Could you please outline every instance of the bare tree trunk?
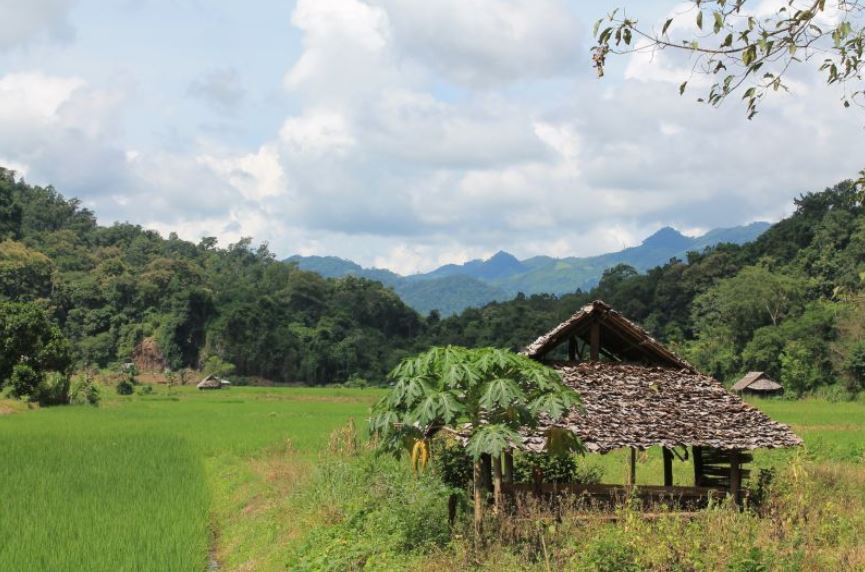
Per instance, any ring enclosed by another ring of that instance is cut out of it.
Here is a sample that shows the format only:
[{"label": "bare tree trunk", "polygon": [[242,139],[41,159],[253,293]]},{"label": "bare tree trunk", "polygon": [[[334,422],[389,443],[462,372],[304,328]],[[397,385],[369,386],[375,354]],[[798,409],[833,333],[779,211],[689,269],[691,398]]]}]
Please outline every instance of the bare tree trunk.
[{"label": "bare tree trunk", "polygon": [[474,460],[473,482],[474,504],[474,526],[476,535],[480,537],[483,517],[483,500],[482,465],[480,459]]},{"label": "bare tree trunk", "polygon": [[496,455],[492,460],[493,491],[494,509],[495,514],[500,514],[503,505],[502,488],[502,483],[503,479],[502,472],[502,455]]}]

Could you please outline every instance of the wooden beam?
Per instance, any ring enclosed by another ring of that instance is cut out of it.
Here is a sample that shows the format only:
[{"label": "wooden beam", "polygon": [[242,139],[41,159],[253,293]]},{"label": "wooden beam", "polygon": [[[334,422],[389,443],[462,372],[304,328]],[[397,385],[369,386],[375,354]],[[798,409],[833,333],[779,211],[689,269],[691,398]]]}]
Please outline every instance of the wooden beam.
[{"label": "wooden beam", "polygon": [[741,501],[741,462],[739,452],[737,449],[729,452],[730,464],[730,491],[733,497],[734,502],[738,505]]},{"label": "wooden beam", "polygon": [[590,360],[594,362],[599,361],[600,347],[600,323],[596,320],[591,324],[590,337]]},{"label": "wooden beam", "polygon": [[577,355],[577,342],[576,337],[572,335],[568,341],[568,357],[569,361],[576,361]]},{"label": "wooden beam", "polygon": [[698,487],[702,486],[703,476],[703,468],[702,447],[696,446],[692,446],[692,453],[694,468],[694,486]]},{"label": "wooden beam", "polygon": [[664,480],[664,486],[669,487],[673,485],[673,471],[672,467],[673,463],[673,454],[668,448],[664,447],[662,450],[663,454]]},{"label": "wooden beam", "polygon": [[635,486],[636,478],[636,448],[630,448],[629,461],[629,469],[627,477],[627,485]]}]

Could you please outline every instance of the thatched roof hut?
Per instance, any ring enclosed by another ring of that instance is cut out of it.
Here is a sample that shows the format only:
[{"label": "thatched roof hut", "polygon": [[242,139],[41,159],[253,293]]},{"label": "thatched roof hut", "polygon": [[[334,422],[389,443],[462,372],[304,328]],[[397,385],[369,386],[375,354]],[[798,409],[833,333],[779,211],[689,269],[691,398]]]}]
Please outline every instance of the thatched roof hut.
[{"label": "thatched roof hut", "polygon": [[748,394],[768,396],[782,394],[784,390],[783,386],[768,377],[764,372],[754,371],[747,373],[744,377],[735,383],[731,390],[740,394]]},{"label": "thatched roof hut", "polygon": [[202,379],[196,386],[199,390],[212,389],[220,389],[231,386],[231,382],[227,380],[223,379],[211,374]]},{"label": "thatched roof hut", "polygon": [[[695,446],[726,450],[790,447],[802,442],[785,426],[773,420],[728,391],[717,381],[701,374],[690,364],[665,347],[641,328],[600,300],[589,304],[528,346],[523,353],[534,359],[548,363],[560,372],[564,381],[582,396],[585,412],[572,411],[561,425],[576,434],[591,451],[605,452],[622,447],[647,448],[653,446]],[[567,342],[569,354],[567,360],[546,360],[547,356]],[[535,450],[542,450],[544,439],[536,434],[527,438],[526,447]]]}]

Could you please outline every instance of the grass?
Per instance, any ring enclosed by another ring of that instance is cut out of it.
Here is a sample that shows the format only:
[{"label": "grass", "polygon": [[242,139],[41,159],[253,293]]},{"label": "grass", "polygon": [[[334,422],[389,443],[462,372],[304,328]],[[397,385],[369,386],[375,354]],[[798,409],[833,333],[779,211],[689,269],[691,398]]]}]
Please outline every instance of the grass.
[{"label": "grass", "polygon": [[[627,519],[625,525],[581,526],[565,523],[548,530],[512,531],[507,543],[498,538],[496,547],[478,548],[465,537],[445,535],[440,527],[447,492],[430,481],[416,480],[404,464],[372,456],[350,430],[336,431],[352,418],[360,435],[369,404],[382,393],[373,390],[236,387],[222,392],[199,392],[183,386],[167,396],[163,387],[150,396],[110,397],[99,408],[67,407],[32,410],[7,402],[0,418],[0,570],[205,570],[209,558],[216,557],[222,570],[342,569],[346,568],[447,570],[602,569],[602,555],[609,553],[647,569],[672,569],[657,545],[689,562],[698,562],[694,554],[715,551],[716,557],[690,569],[783,569],[797,563],[822,569],[852,569],[865,563],[865,548],[855,532],[865,525],[865,404],[772,400],[754,402],[775,419],[788,423],[807,441],[803,452],[758,451],[754,465],[779,468],[778,502],[766,517],[727,512],[708,513],[690,524],[651,524]],[[625,454],[588,455],[580,462],[601,465],[607,482],[623,482],[627,464]],[[656,450],[641,454],[637,482],[658,484],[662,480],[661,454]],[[693,474],[689,463],[675,463],[675,482],[688,485]]]},{"label": "grass", "polygon": [[289,441],[296,462],[311,459],[327,444],[329,432],[351,417],[363,418],[375,392],[311,389],[234,388],[229,391],[205,393],[178,387],[173,394],[111,399],[98,408],[82,407],[49,408],[0,417],[0,491],[0,570],[142,570],[203,570],[215,535],[218,515],[228,513],[218,503],[229,504],[232,488],[240,486],[253,458],[277,447],[286,448]]}]

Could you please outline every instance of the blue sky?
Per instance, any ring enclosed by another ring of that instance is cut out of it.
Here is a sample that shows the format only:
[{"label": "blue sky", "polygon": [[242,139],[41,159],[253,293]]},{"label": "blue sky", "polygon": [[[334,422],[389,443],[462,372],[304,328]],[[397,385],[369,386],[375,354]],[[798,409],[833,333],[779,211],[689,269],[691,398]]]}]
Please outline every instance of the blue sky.
[{"label": "blue sky", "polygon": [[660,22],[683,5],[667,1],[453,0],[301,0],[297,2],[187,0],[0,0],[0,161],[38,184],[51,184],[95,210],[102,223],[125,220],[192,239],[215,234],[224,245],[246,235],[269,243],[276,254],[333,254],[407,273],[507,250],[519,255],[588,255],[632,245],[662,225],[694,232],[789,214],[794,196],[832,184],[861,170],[862,117],[841,111],[836,93],[819,86],[819,78],[804,72],[795,77],[793,93],[767,101],[758,119],[749,123],[737,101],[715,111],[676,93],[686,63],[666,56],[617,59],[604,80],[595,79],[588,55],[592,22],[619,4],[646,23]]}]

